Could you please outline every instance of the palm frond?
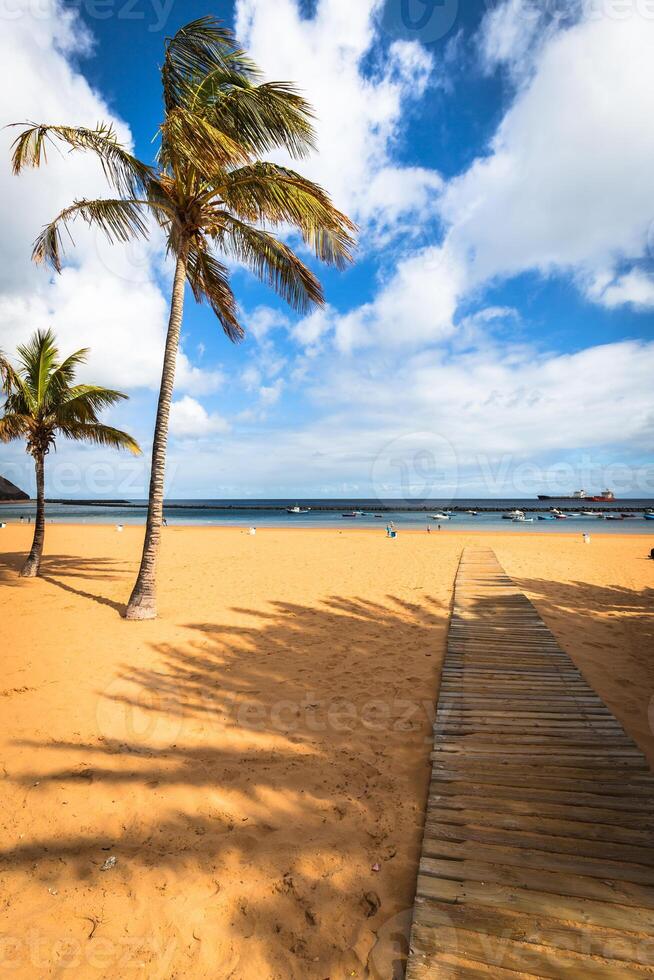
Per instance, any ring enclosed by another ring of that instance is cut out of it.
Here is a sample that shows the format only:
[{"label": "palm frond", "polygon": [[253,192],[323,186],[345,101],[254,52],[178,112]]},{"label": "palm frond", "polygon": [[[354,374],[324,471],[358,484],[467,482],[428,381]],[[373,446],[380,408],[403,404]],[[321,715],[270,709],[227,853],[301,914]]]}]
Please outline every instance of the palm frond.
[{"label": "palm frond", "polygon": [[26,380],[20,372],[12,368],[10,373],[5,376],[4,391],[5,397],[4,412],[12,412],[20,414],[26,414],[35,413],[38,409],[36,397]]},{"label": "palm frond", "polygon": [[126,449],[136,456],[141,454],[140,445],[128,434],[115,428],[98,423],[89,423],[81,421],[72,421],[67,423],[63,423],[58,426],[59,430],[66,438],[77,441],[84,441],[96,445],[119,449]]},{"label": "palm frond", "polygon": [[179,172],[179,164],[190,166],[203,177],[214,174],[217,169],[229,166],[234,167],[248,159],[248,152],[239,142],[217,128],[209,121],[183,107],[178,107],[168,112],[161,128],[162,141],[159,156],[159,163],[164,169],[168,168],[173,172]]},{"label": "palm frond", "polygon": [[300,312],[306,312],[316,305],[324,305],[324,295],[319,281],[290,248],[267,231],[253,227],[224,212],[222,228],[216,230],[215,238],[224,250],[249,268],[264,282],[271,287],[294,309]]},{"label": "palm frond", "polygon": [[62,363],[57,365],[52,374],[49,385],[53,388],[63,388],[65,395],[74,381],[77,368],[86,363],[90,349],[88,348],[83,348],[68,356]]},{"label": "palm frond", "polygon": [[313,124],[314,114],[311,107],[290,82],[268,82],[253,86],[249,81],[231,77],[217,68],[201,81],[193,95],[191,105],[195,114],[203,114],[225,133],[236,139],[253,154],[266,153],[281,146],[296,158],[303,158],[316,148],[316,138]]},{"label": "palm frond", "polygon": [[16,373],[11,363],[4,353],[0,349],[0,391],[8,395],[12,388],[12,382]]},{"label": "palm frond", "polygon": [[259,74],[254,64],[238,46],[233,33],[218,20],[209,15],[191,22],[180,29],[172,38],[167,40],[162,76],[165,108],[167,112],[184,105],[188,106],[198,83],[210,73],[219,70],[238,78],[255,81]]},{"label": "palm frond", "polygon": [[351,261],[355,240],[356,225],[334,206],[328,194],[318,185],[287,168],[264,162],[258,162],[235,170],[226,175],[217,190],[227,207],[246,220],[277,225],[288,223],[299,229],[306,243],[323,262],[342,267]]},{"label": "palm frond", "polygon": [[5,412],[0,418],[0,443],[8,443],[19,438],[23,438],[28,435],[30,430],[29,421],[29,416],[15,412],[7,412],[5,405]]},{"label": "palm frond", "polygon": [[13,172],[16,176],[26,167],[38,167],[47,160],[47,146],[62,143],[74,151],[80,150],[93,152],[99,159],[106,177],[120,195],[133,198],[144,196],[154,175],[154,171],[131,154],[118,142],[113,126],[103,124],[94,129],[79,127],[45,125],[32,123],[19,135],[12,145],[13,153],[12,162]]},{"label": "palm frond", "polygon": [[65,397],[58,406],[56,415],[58,423],[76,420],[87,422],[98,422],[98,413],[128,398],[124,393],[99,386],[89,385],[76,385],[67,389]]},{"label": "palm frond", "polygon": [[175,183],[169,174],[160,171],[157,180],[152,182],[148,190],[147,203],[150,211],[159,226],[169,232],[177,217],[177,208],[175,198]]},{"label": "palm frond", "polygon": [[229,284],[228,270],[200,243],[196,243],[189,252],[187,268],[187,277],[197,302],[207,302],[218,319],[226,335],[234,342],[240,341],[245,334],[237,316],[236,300]]},{"label": "palm frond", "polygon": [[57,272],[61,272],[63,251],[61,228],[65,229],[72,241],[68,225],[79,216],[89,225],[94,225],[100,229],[110,242],[127,242],[137,237],[148,238],[148,229],[143,211],[147,204],[141,201],[114,199],[100,199],[98,200],[81,200],[66,208],[50,223],[45,227],[35,242],[32,255],[34,262],[50,264]]},{"label": "palm frond", "polygon": [[56,365],[59,354],[55,336],[51,329],[37,331],[27,344],[18,346],[17,351],[24,380],[37,406],[41,407],[44,403],[50,375]]}]

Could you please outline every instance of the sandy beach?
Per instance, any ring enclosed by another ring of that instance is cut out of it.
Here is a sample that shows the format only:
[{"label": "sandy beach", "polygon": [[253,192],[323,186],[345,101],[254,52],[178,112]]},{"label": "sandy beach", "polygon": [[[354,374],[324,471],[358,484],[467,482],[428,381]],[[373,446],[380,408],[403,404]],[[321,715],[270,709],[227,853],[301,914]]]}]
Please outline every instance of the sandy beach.
[{"label": "sandy beach", "polygon": [[2,631],[2,798],[0,817],[0,962],[3,974],[19,977],[205,977],[244,980],[335,980],[366,976],[388,980],[400,964],[413,898],[429,769],[430,734],[457,562],[466,543],[487,544],[530,597],[567,652],[654,764],[654,563],[648,560],[650,537],[594,534],[589,546],[578,535],[407,533],[390,542],[381,532],[265,530],[252,537],[236,529],[167,528],[159,582],[159,620],[128,624],[121,617],[138,562],[143,530],[48,525],[42,579],[29,582],[16,578],[32,529],[13,525],[0,531],[0,600]]}]

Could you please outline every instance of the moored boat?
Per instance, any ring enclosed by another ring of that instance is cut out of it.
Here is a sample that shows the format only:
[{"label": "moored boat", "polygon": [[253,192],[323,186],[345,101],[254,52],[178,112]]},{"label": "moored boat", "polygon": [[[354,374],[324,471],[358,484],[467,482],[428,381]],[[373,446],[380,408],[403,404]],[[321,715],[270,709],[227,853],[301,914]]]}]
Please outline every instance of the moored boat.
[{"label": "moored boat", "polygon": [[616,498],[614,493],[611,489],[606,489],[597,495],[588,495],[585,490],[578,490],[571,494],[567,494],[557,495],[553,494],[547,495],[542,494],[538,495],[538,500],[569,501],[608,502],[614,502]]}]

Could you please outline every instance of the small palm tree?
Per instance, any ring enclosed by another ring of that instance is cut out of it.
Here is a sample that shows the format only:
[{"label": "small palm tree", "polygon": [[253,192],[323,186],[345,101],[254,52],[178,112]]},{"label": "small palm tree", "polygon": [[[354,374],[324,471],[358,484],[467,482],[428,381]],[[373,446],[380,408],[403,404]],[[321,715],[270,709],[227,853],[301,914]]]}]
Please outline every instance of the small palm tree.
[{"label": "small palm tree", "polygon": [[341,267],[351,259],[355,226],[335,208],[326,192],[293,170],[260,160],[259,155],[279,147],[298,159],[315,147],[311,109],[290,83],[262,82],[258,69],[238,47],[232,33],[210,16],[190,23],[167,41],[162,74],[164,111],[156,166],[147,166],[122,148],[110,127],[91,129],[30,124],[14,143],[13,172],[43,163],[48,141],[59,141],[74,149],[95,152],[119,197],[112,200],[79,200],[61,212],[36,240],[33,258],[61,270],[61,233],[76,216],[97,227],[113,242],[148,235],[147,214],[151,214],[166,234],[168,251],[176,262],[162,376],[154,433],[147,525],[140,571],[127,610],[127,619],[144,619],[156,616],[155,575],[163,512],[164,474],[169,418],[183,310],[185,282],[189,282],[196,301],[209,303],[229,339],[236,342],[244,336],[226,266],[216,257],[219,252],[246,265],[300,313],[324,302],[322,287],[312,271],[269,228],[294,227],[320,260]]},{"label": "small palm tree", "polygon": [[80,350],[61,361],[53,332],[49,330],[37,332],[28,344],[18,347],[18,367],[13,367],[7,358],[0,356],[0,368],[5,399],[0,424],[0,442],[6,443],[19,438],[26,439],[27,451],[34,459],[36,473],[37,505],[34,538],[29,556],[21,573],[24,578],[38,576],[43,552],[45,529],[45,502],[44,475],[45,459],[60,435],[72,440],[123,449],[139,454],[140,448],[134,439],[126,433],[101,423],[98,418],[99,412],[127,397],[124,393],[93,385],[74,384],[76,368],[86,360],[87,349]]}]

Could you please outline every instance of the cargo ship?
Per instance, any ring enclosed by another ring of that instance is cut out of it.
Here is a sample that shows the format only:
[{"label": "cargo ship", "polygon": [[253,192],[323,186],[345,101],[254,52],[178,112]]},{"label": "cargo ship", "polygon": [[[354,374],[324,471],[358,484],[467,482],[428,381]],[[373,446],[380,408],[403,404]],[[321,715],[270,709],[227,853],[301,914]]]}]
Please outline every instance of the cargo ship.
[{"label": "cargo ship", "polygon": [[568,501],[585,502],[591,503],[604,502],[610,503],[616,500],[614,492],[609,489],[604,489],[600,495],[590,496],[583,490],[576,491],[571,495],[538,495],[538,500]]}]

